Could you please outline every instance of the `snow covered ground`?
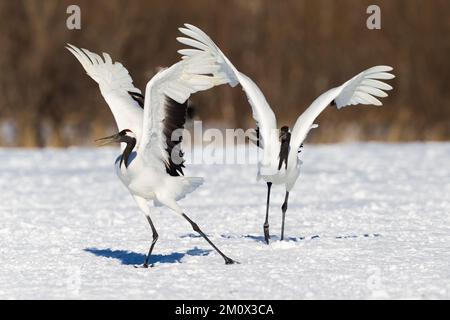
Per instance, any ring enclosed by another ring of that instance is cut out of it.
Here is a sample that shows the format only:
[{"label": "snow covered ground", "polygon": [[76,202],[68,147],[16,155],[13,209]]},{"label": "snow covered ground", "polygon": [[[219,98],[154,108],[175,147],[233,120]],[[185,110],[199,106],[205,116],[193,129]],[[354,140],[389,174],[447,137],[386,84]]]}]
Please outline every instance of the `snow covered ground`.
[{"label": "snow covered ground", "polygon": [[135,269],[132,265],[142,263],[151,240],[151,233],[148,224],[130,196],[115,176],[112,165],[117,153],[116,149],[26,150],[0,149],[0,299],[61,298],[89,299],[94,298],[195,299],[412,298],[450,298],[450,143],[429,143],[425,144],[354,144],[306,146],[303,153],[303,171],[291,196],[286,229],[290,241],[278,242],[284,189],[274,186],[271,210],[271,232],[273,241],[269,247],[262,242],[266,187],[262,181],[255,182],[255,165],[191,165],[187,175],[206,177],[206,184],[181,202],[188,213],[223,251],[242,264],[227,266],[202,238],[197,237],[184,220],[167,209],[152,209],[154,221],[160,235],[153,259],[154,269]]}]

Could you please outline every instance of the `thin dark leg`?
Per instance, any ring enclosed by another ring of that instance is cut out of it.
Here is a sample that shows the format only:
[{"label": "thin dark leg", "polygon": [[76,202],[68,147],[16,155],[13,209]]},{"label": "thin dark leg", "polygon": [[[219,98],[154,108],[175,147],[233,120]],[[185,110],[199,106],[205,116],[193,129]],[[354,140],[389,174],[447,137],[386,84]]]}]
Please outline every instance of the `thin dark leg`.
[{"label": "thin dark leg", "polygon": [[214,245],[208,237],[203,232],[195,222],[190,219],[187,215],[183,213],[183,217],[190,223],[194,231],[199,233],[218,253],[222,256],[225,261],[225,264],[234,264],[239,262],[233,260],[228,257]]},{"label": "thin dark leg", "polygon": [[269,182],[267,184],[268,189],[267,196],[266,209],[266,213],[265,222],[263,226],[265,240],[268,245],[269,243],[270,236],[269,233],[269,220],[268,222],[269,216],[269,209],[270,197],[270,193],[272,184],[273,183]]},{"label": "thin dark leg", "polygon": [[147,256],[146,257],[143,267],[146,268],[148,268],[148,263],[154,247],[158,239],[158,234],[150,217],[151,216],[146,216],[152,230],[153,235],[153,239]]},{"label": "thin dark leg", "polygon": [[285,219],[286,212],[288,207],[288,203],[289,193],[290,192],[286,191],[285,199],[283,204],[282,207],[282,225],[281,236],[281,240],[285,239],[284,238],[284,235]]}]

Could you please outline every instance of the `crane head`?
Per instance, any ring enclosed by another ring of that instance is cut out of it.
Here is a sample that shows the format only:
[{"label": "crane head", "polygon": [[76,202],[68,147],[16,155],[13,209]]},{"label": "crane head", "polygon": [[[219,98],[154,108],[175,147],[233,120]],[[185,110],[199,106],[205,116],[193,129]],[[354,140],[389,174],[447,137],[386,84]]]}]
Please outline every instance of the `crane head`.
[{"label": "crane head", "polygon": [[113,143],[119,143],[123,142],[129,144],[132,140],[136,141],[136,137],[134,133],[130,130],[128,129],[124,129],[118,133],[113,135],[95,140],[96,143],[97,141],[98,146],[102,146]]}]

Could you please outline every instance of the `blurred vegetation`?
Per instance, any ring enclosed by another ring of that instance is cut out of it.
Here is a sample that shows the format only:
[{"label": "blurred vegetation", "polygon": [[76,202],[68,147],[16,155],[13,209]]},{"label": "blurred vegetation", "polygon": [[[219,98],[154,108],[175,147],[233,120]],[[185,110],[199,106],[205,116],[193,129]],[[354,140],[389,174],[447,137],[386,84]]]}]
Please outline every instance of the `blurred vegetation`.
[{"label": "blurred vegetation", "polygon": [[[331,107],[318,118],[320,129],[314,131],[310,140],[317,142],[329,142],[359,140],[403,141],[426,140],[448,140],[450,136],[450,18],[450,0],[388,0],[384,1],[324,0],[267,1],[261,0],[196,1],[84,0],[57,1],[53,0],[0,1],[0,145],[33,147],[89,144],[92,140],[114,130],[114,120],[95,83],[87,76],[78,62],[64,47],[68,42],[97,52],[107,52],[127,67],[134,79],[135,84],[142,89],[159,66],[169,66],[179,59],[177,52],[181,47],[175,39],[179,34],[177,28],[186,22],[199,26],[209,34],[239,69],[250,76],[261,88],[278,117],[279,124],[293,125],[297,117],[319,94],[347,80],[367,67],[379,64],[393,65],[397,78],[391,82],[394,88],[382,107],[348,108],[338,111]],[[222,86],[194,96],[192,100],[196,108],[196,116],[205,122],[205,127],[254,127],[250,109],[242,90]],[[74,32],[66,28],[66,8],[72,4],[80,5],[82,14],[82,29]],[[378,4],[382,11],[382,30],[367,30],[366,25],[366,8],[371,4]]]}]

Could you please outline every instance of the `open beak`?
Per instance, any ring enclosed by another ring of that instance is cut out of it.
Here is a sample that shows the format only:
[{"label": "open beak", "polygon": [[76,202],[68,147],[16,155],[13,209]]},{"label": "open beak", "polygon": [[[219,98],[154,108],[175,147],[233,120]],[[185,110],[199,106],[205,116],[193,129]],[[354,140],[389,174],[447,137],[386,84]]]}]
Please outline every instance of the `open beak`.
[{"label": "open beak", "polygon": [[120,135],[118,134],[116,134],[114,135],[102,138],[95,140],[95,141],[97,144],[97,146],[102,146],[113,143],[120,143]]}]

